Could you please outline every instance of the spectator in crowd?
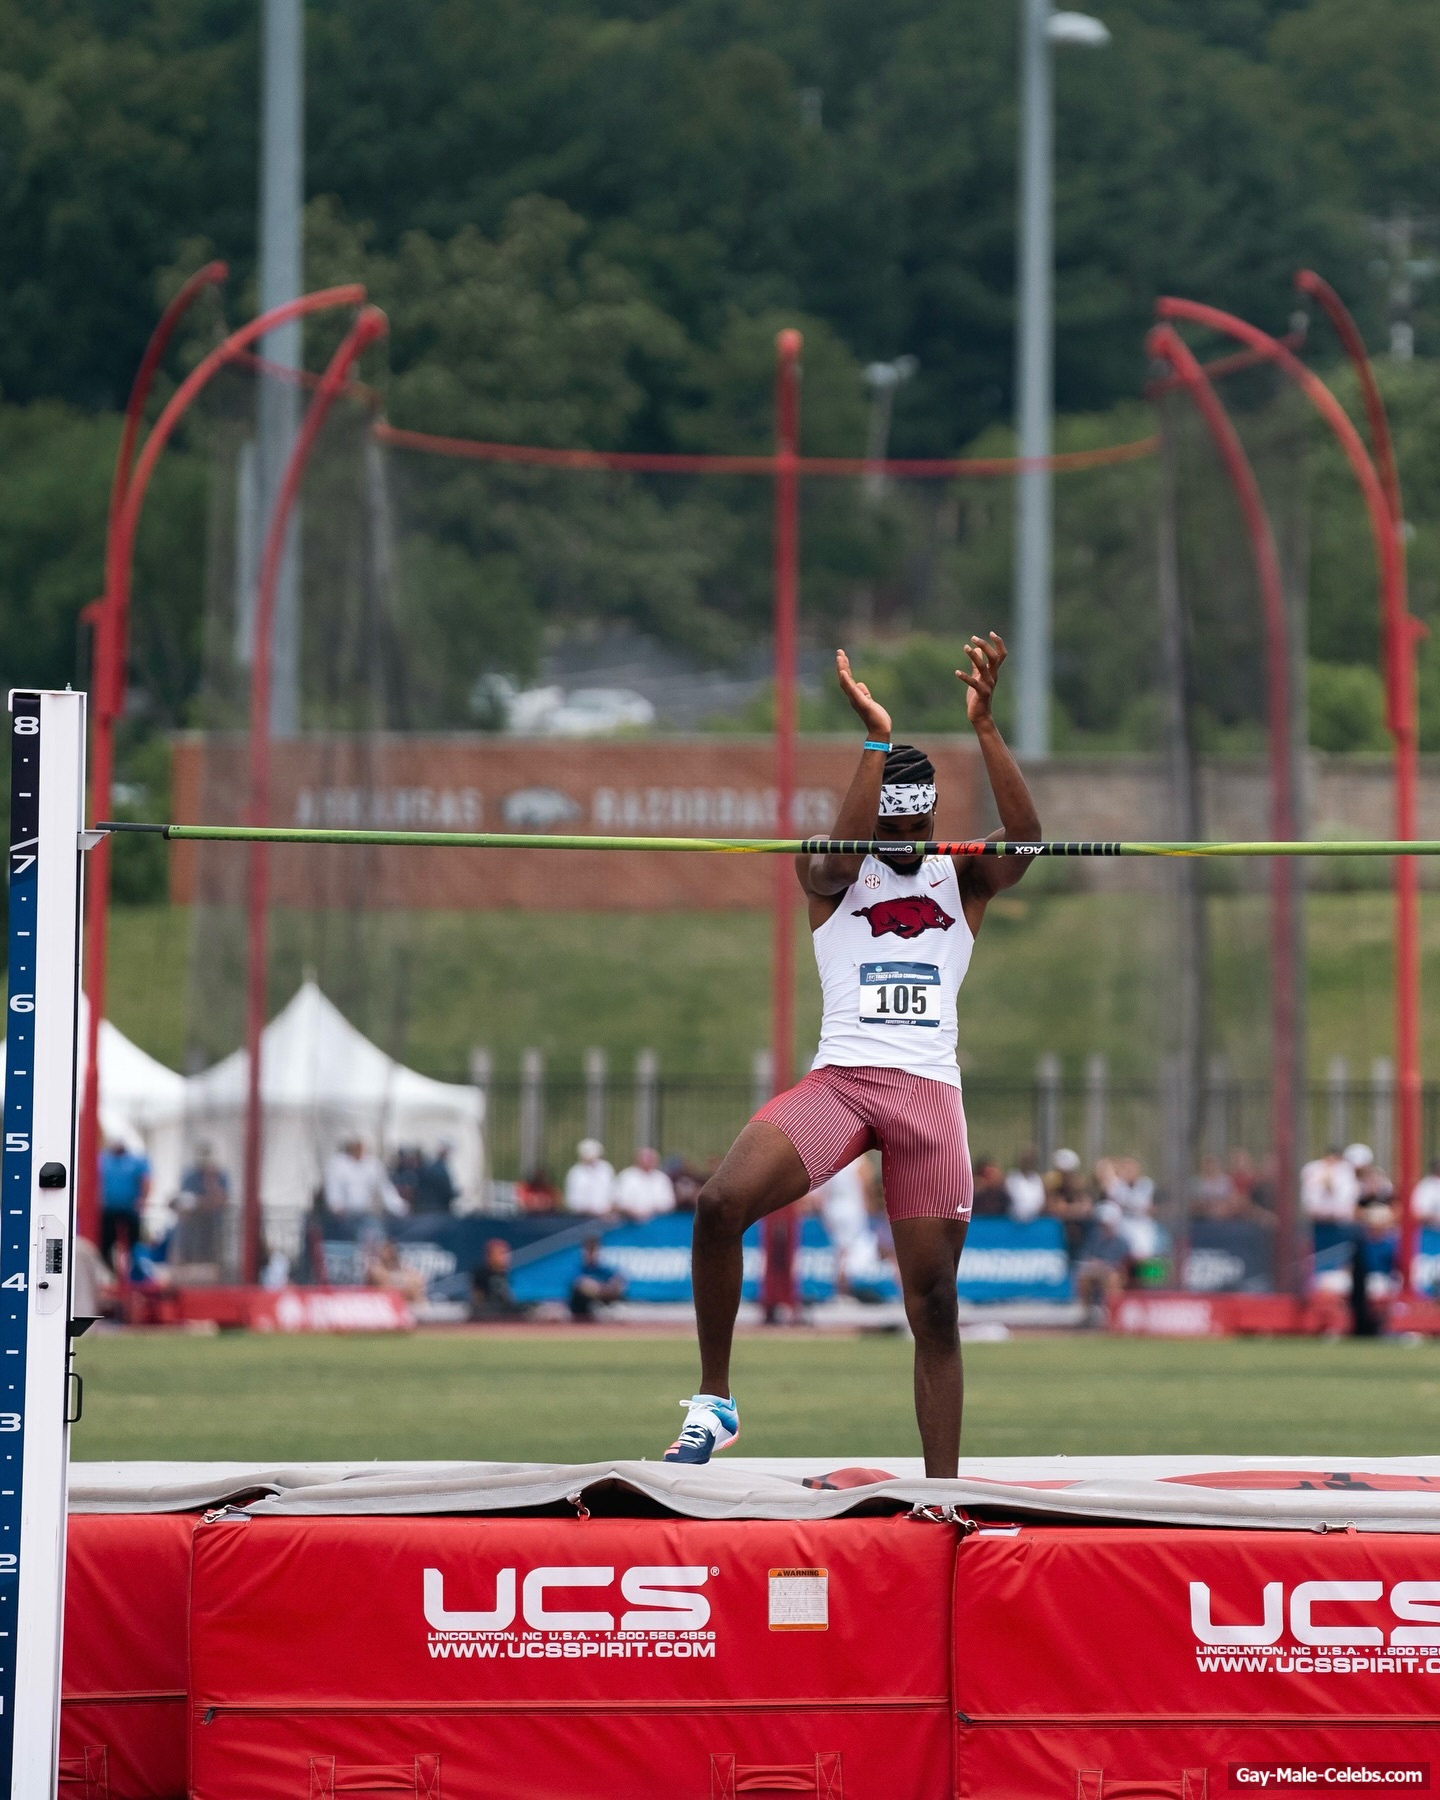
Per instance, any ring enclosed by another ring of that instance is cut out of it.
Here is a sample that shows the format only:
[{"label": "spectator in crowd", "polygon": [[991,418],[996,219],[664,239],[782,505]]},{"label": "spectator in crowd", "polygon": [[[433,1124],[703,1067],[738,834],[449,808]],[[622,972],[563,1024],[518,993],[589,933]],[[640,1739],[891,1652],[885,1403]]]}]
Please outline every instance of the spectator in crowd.
[{"label": "spectator in crowd", "polygon": [[1060,1148],[1055,1153],[1052,1170],[1045,1176],[1047,1193],[1046,1212],[1061,1222],[1068,1260],[1074,1268],[1089,1230],[1094,1210],[1093,1197],[1083,1177],[1078,1154],[1070,1148]]},{"label": "spectator in crowd", "polygon": [[583,1248],[580,1268],[570,1290],[569,1306],[572,1317],[578,1321],[594,1321],[599,1307],[611,1305],[623,1298],[626,1286],[625,1278],[606,1258],[599,1237],[586,1238]]},{"label": "spectator in crowd", "polygon": [[852,1293],[857,1275],[873,1280],[879,1260],[878,1248],[871,1220],[872,1177],[868,1155],[860,1156],[814,1190],[807,1203],[820,1217],[836,1259],[836,1288],[838,1293]]},{"label": "spectator in crowd", "polygon": [[1385,1172],[1376,1162],[1370,1146],[1358,1142],[1346,1147],[1345,1158],[1355,1172],[1357,1188],[1356,1204],[1358,1208],[1378,1202],[1389,1202],[1393,1196],[1393,1185]]},{"label": "spectator in crowd", "polygon": [[682,1157],[672,1157],[667,1160],[664,1166],[671,1179],[675,1197],[675,1207],[676,1211],[694,1212],[697,1206],[699,1193],[705,1178],[692,1170]]},{"label": "spectator in crowd", "polygon": [[502,1238],[492,1238],[485,1243],[482,1261],[472,1273],[471,1319],[476,1320],[512,1319],[526,1316],[530,1308],[515,1299],[510,1284],[511,1252],[509,1244]]},{"label": "spectator in crowd", "polygon": [[409,1211],[416,1211],[423,1160],[420,1150],[413,1146],[400,1146],[390,1167],[390,1180]]},{"label": "spectator in crowd", "polygon": [[1113,1213],[1111,1203],[1100,1207],[1087,1232],[1074,1272],[1076,1299],[1086,1308],[1086,1322],[1093,1327],[1106,1324],[1109,1300],[1125,1288],[1132,1262],[1130,1246]]},{"label": "spectator in crowd", "polygon": [[1383,1329],[1385,1304],[1398,1286],[1399,1239],[1393,1207],[1385,1199],[1373,1199],[1358,1207],[1351,1268],[1352,1335],[1359,1337],[1379,1336]]},{"label": "spectator in crowd", "polygon": [[974,1163],[972,1217],[1005,1217],[1009,1214],[1010,1199],[1004,1176],[998,1164],[990,1155],[982,1154]]},{"label": "spectator in crowd", "polygon": [[564,1191],[566,1212],[603,1218],[614,1211],[615,1172],[611,1163],[605,1159],[603,1146],[597,1139],[586,1137],[577,1144],[577,1161],[566,1174]]},{"label": "spectator in crowd", "polygon": [[1260,1192],[1264,1184],[1264,1178],[1247,1149],[1237,1146],[1230,1151],[1227,1166],[1228,1174],[1233,1187],[1246,1201],[1255,1200],[1262,1204],[1267,1204]]},{"label": "spectator in crowd", "polygon": [[542,1166],[529,1172],[515,1185],[515,1200],[524,1213],[553,1213],[559,1209],[560,1195],[550,1178],[546,1169]]},{"label": "spectator in crowd", "polygon": [[398,1245],[390,1238],[380,1238],[369,1245],[365,1259],[364,1276],[366,1285],[400,1293],[408,1303],[414,1304],[424,1300],[426,1292],[426,1282],[418,1270],[406,1268],[401,1259]]},{"label": "spectator in crowd", "polygon": [[1352,1164],[1339,1146],[1330,1146],[1322,1157],[1306,1163],[1300,1171],[1299,1190],[1301,1210],[1313,1225],[1324,1224],[1347,1226],[1353,1223],[1359,1196],[1359,1184]]},{"label": "spectator in crowd", "polygon": [[1096,1167],[1096,1180],[1102,1197],[1101,1210],[1128,1245],[1132,1264],[1149,1260],[1158,1255],[1160,1243],[1159,1227],[1154,1217],[1155,1191],[1153,1181],[1144,1173],[1138,1160],[1132,1156],[1100,1160]]},{"label": "spectator in crowd", "polygon": [[224,1224],[231,1197],[229,1176],[217,1163],[212,1144],[202,1141],[196,1148],[195,1160],[183,1174],[175,1206],[177,1222],[171,1261],[183,1265],[218,1265],[221,1260]]},{"label": "spectator in crowd", "polygon": [[120,1268],[115,1256],[117,1242],[130,1249],[142,1241],[141,1210],[151,1187],[151,1166],[143,1154],[132,1152],[118,1136],[106,1144],[99,1157],[99,1185],[101,1197],[101,1255],[119,1274]]},{"label": "spectator in crowd", "polygon": [[1235,1216],[1239,1195],[1231,1175],[1217,1156],[1210,1154],[1202,1157],[1199,1171],[1192,1181],[1190,1191],[1190,1208],[1192,1217],[1199,1219],[1226,1219]]},{"label": "spectator in crowd", "polygon": [[1427,1174],[1420,1179],[1413,1190],[1410,1203],[1413,1216],[1424,1226],[1433,1229],[1440,1229],[1440,1157],[1431,1161]]},{"label": "spectator in crowd", "polygon": [[1016,1222],[1024,1223],[1039,1217],[1044,1210],[1046,1197],[1044,1178],[1040,1173],[1038,1152],[1032,1147],[1025,1147],[1017,1158],[1017,1166],[1006,1175],[1005,1184],[1009,1198],[1009,1215]]},{"label": "spectator in crowd", "polygon": [[421,1161],[416,1183],[415,1194],[411,1203],[413,1211],[430,1214],[449,1214],[459,1196],[459,1190],[450,1167],[454,1146],[450,1140],[442,1138],[433,1157]]},{"label": "spectator in crowd", "polygon": [[616,1181],[615,1206],[622,1216],[634,1222],[642,1222],[657,1215],[674,1210],[676,1203],[674,1187],[669,1176],[659,1165],[659,1154],[650,1146],[637,1149],[635,1163],[622,1170]]},{"label": "spectator in crowd", "polygon": [[323,1191],[325,1208],[332,1216],[344,1218],[376,1217],[383,1212],[395,1216],[405,1216],[407,1208],[379,1157],[369,1152],[360,1136],[351,1136],[327,1161],[324,1172]]}]

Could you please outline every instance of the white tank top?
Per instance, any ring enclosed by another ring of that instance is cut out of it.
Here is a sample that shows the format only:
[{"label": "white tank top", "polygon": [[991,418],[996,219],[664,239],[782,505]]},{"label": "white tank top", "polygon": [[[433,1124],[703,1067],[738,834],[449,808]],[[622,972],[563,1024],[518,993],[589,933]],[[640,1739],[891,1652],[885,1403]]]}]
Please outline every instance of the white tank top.
[{"label": "white tank top", "polygon": [[830,918],[812,934],[823,996],[821,1040],[813,1066],[880,1067],[902,1070],[959,1087],[956,998],[970,963],[974,940],[964,916],[954,862],[948,857],[927,858],[914,873],[901,873],[884,861],[866,856],[857,879]]}]

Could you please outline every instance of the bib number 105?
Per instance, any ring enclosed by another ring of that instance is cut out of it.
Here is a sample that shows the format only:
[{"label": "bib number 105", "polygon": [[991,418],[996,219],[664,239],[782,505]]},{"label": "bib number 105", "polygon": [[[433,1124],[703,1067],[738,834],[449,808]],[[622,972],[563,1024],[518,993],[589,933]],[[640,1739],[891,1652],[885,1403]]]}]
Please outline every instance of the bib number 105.
[{"label": "bib number 105", "polygon": [[938,1028],[940,1024],[941,975],[935,964],[897,963],[860,965],[859,1015],[861,1022],[869,1025]]}]

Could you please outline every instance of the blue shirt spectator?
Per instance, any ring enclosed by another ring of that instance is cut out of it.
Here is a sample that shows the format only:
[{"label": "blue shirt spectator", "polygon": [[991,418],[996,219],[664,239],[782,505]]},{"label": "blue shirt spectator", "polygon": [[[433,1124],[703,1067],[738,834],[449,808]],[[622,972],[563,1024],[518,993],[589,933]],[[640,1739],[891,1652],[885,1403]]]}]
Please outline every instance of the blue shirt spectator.
[{"label": "blue shirt spectator", "polygon": [[109,1211],[138,1212],[149,1190],[151,1169],[148,1158],[130,1151],[123,1143],[117,1142],[106,1147],[100,1158],[100,1177],[103,1209]]}]

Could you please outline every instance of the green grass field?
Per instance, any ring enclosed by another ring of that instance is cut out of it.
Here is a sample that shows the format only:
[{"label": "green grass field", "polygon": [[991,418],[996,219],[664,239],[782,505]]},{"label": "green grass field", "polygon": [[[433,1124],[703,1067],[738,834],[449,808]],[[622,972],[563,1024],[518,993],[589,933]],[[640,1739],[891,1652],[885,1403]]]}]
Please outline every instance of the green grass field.
[{"label": "green grass field", "polygon": [[[600,1045],[623,1072],[641,1047],[654,1048],[670,1074],[744,1074],[769,1032],[769,919],[763,914],[373,914],[366,923],[364,957],[356,958],[350,920],[324,914],[275,916],[271,1007],[290,998],[307,964],[360,1026],[418,1069],[444,1079],[464,1079],[471,1045],[490,1045],[498,1072],[514,1075],[523,1046],[543,1049],[553,1072],[578,1074],[585,1045]],[[1167,998],[1167,906],[1143,896],[1030,892],[1028,886],[998,901],[987,921],[961,1003],[961,1058],[967,1073],[1028,1081],[1040,1051],[1056,1050],[1074,1075],[1089,1052],[1104,1051],[1117,1078],[1151,1073]],[[1363,1075],[1372,1056],[1391,1053],[1391,901],[1384,892],[1313,893],[1307,902],[1309,1063],[1318,1078],[1335,1053]],[[188,919],[180,909],[128,906],[115,911],[111,955],[111,1015],[123,1031],[172,1067],[182,1067],[185,1052]],[[1225,1050],[1236,1074],[1263,1076],[1268,1061],[1266,902],[1255,895],[1221,895],[1210,900],[1215,1050]],[[240,1042],[240,965],[212,971],[202,1021],[214,1055]],[[797,1041],[802,1053],[814,1046],[818,1024],[818,988],[808,944],[800,944]],[[1424,908],[1423,969],[1431,992],[1440,981],[1440,906]],[[1440,1065],[1440,1007],[1425,1012],[1425,1067]],[[368,986],[355,985],[365,956],[376,973]]]},{"label": "green grass field", "polygon": [[[473,1333],[363,1339],[90,1335],[79,1346],[86,1412],[72,1439],[76,1459],[450,1459],[590,1461],[604,1457],[656,1457],[679,1426],[678,1400],[694,1382],[694,1350],[690,1339],[599,1332],[590,1337]],[[1416,1454],[1434,1451],[1440,1426],[1440,1346],[1300,1340],[1175,1342],[1055,1336],[967,1346],[966,1454],[1124,1453]],[[744,1453],[876,1457],[919,1453],[910,1400],[910,1344],[899,1336],[843,1339],[766,1334],[739,1342],[734,1381],[744,1412]]]}]

